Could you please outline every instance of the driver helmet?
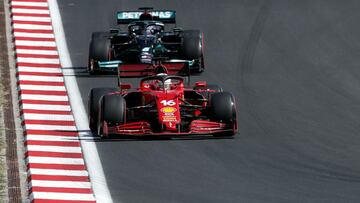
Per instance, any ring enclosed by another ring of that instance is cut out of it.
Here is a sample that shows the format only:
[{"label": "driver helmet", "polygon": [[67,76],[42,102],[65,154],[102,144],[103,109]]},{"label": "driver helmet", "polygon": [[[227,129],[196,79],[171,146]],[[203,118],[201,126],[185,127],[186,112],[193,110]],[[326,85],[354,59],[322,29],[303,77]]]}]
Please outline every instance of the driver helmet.
[{"label": "driver helmet", "polygon": [[146,30],[146,34],[151,35],[156,35],[162,32],[163,32],[163,28],[160,24],[156,24],[156,23],[154,24],[150,24],[146,27],[145,32]]},{"label": "driver helmet", "polygon": [[172,82],[172,81],[173,80],[169,79],[165,81],[164,84],[164,89],[167,91],[171,90]]},{"label": "driver helmet", "polygon": [[139,35],[141,34],[144,28],[144,24],[141,22],[137,22],[133,24],[130,24],[128,27],[128,32],[132,34]]},{"label": "driver helmet", "polygon": [[145,32],[147,35],[154,35],[155,33],[156,27],[152,25],[150,25],[146,27]]}]

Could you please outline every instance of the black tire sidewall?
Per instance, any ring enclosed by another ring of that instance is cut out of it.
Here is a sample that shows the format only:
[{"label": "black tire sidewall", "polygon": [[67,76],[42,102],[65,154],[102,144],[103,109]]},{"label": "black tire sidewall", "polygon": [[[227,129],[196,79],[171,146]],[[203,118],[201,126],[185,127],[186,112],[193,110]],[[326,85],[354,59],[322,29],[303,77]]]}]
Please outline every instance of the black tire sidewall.
[{"label": "black tire sidewall", "polygon": [[211,94],[209,103],[210,107],[210,116],[213,121],[228,123],[230,124],[234,122],[236,118],[235,103],[234,99],[231,93],[227,92],[218,92]]},{"label": "black tire sidewall", "polygon": [[183,36],[182,51],[183,55],[186,60],[195,60],[193,59],[201,60],[202,56],[202,51],[203,53],[202,46],[202,32],[201,34],[200,30],[184,30],[183,32]]},{"label": "black tire sidewall", "polygon": [[118,94],[114,94],[112,95],[104,95],[101,99],[100,104],[101,102],[101,122],[106,121],[110,127],[111,126],[122,124],[125,123],[126,106],[126,102],[122,95]]},{"label": "black tire sidewall", "polygon": [[[96,73],[97,69],[96,61],[106,61],[110,59],[111,45],[111,43],[110,34],[105,32],[96,32],[92,34],[92,36],[89,47],[88,68],[90,74],[92,74]],[[95,63],[92,69],[90,67],[92,61]]]},{"label": "black tire sidewall", "polygon": [[92,88],[89,94],[88,108],[89,118],[89,126],[91,130],[91,131],[95,132],[97,127],[98,118],[98,114],[99,110],[100,100],[102,96],[111,92],[115,92],[119,90],[115,88]]}]

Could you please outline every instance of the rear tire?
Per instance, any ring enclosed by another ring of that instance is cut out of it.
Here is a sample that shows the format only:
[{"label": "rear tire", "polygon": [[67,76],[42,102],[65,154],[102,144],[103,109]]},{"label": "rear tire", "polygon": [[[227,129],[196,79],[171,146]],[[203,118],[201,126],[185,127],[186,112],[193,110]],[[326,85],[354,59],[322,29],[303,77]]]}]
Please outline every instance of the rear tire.
[{"label": "rear tire", "polygon": [[89,48],[88,69],[89,74],[92,75],[96,74],[99,71],[97,63],[99,61],[106,61],[110,60],[111,56],[111,45],[110,34],[105,32],[94,32],[91,39]]},{"label": "rear tire", "polygon": [[190,69],[194,72],[200,73],[203,72],[204,68],[203,46],[203,34],[199,31],[201,30],[186,30],[184,31],[183,32],[183,38],[182,51],[185,59],[188,60],[195,60],[195,66]]},{"label": "rear tire", "polygon": [[97,126],[99,107],[100,103],[99,103],[102,96],[107,94],[111,92],[115,92],[119,90],[115,88],[94,88],[90,90],[88,104],[89,121],[89,125],[90,129],[92,132],[96,132],[97,128]]},{"label": "rear tire", "polygon": [[105,138],[109,136],[108,135],[103,133],[105,133],[103,129],[104,128],[104,124],[106,121],[107,126],[115,126],[126,123],[125,122],[126,117],[126,102],[122,95],[118,94],[113,94],[115,95],[106,95],[101,98],[100,105],[101,109],[99,113],[98,133],[101,137],[101,138]]},{"label": "rear tire", "polygon": [[220,92],[216,93],[213,93],[210,98],[210,117],[212,121],[221,122],[233,126],[233,128],[231,131],[227,132],[217,133],[213,135],[216,136],[232,136],[235,134],[236,122],[236,112],[235,101],[231,93],[225,92]]}]

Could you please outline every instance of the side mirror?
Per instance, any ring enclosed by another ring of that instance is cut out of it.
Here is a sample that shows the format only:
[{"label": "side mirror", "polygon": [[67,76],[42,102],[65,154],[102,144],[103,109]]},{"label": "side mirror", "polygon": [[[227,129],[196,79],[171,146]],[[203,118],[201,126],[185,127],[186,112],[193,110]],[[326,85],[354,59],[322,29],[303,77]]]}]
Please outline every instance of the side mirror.
[{"label": "side mirror", "polygon": [[150,91],[151,89],[149,84],[145,83],[141,83],[140,86],[140,90],[143,91]]},{"label": "side mirror", "polygon": [[199,81],[195,83],[195,87],[207,87],[207,85],[206,81]]},{"label": "side mirror", "polygon": [[120,85],[120,89],[124,90],[129,89],[133,88],[131,87],[133,86],[129,83],[121,83]]}]

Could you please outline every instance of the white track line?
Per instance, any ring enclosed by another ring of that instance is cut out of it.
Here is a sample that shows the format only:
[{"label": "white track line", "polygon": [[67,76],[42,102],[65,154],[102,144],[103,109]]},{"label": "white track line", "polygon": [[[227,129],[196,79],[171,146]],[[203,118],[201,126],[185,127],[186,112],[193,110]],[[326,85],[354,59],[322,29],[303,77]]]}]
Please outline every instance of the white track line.
[{"label": "white track line", "polygon": [[34,81],[38,81],[55,82],[64,82],[64,78],[62,77],[54,77],[38,76],[21,75],[19,75],[19,80]]},{"label": "white track line", "polygon": [[66,181],[50,181],[36,180],[32,180],[30,186],[35,187],[33,186],[48,187],[53,187],[60,188],[58,187],[65,188],[91,188],[91,186],[90,182],[84,182]]},{"label": "white track line", "polygon": [[84,170],[64,170],[46,169],[35,169],[33,168],[28,170],[29,173],[27,174],[32,174],[49,175],[59,175],[76,176],[88,176],[88,172],[87,172]]},{"label": "white track line", "polygon": [[14,29],[27,29],[42,30],[52,30],[52,26],[50,25],[39,25],[28,23],[30,24],[24,24],[14,23],[13,25]]},{"label": "white track line", "polygon": [[[66,91],[66,90],[65,86],[53,86],[37,85],[20,85],[20,88],[23,90],[42,90],[59,91]],[[34,99],[36,99],[35,97]]]},{"label": "white track line", "polygon": [[23,16],[15,16],[17,15],[13,16],[13,20],[26,21],[42,22],[51,22],[51,18],[49,17],[39,17]]},{"label": "white track line", "polygon": [[68,101],[68,96],[57,96],[41,95],[26,94],[22,94],[21,97],[21,99],[25,100],[26,99],[31,99],[29,100],[36,98],[37,100],[50,101]]},{"label": "white track line", "polygon": [[72,115],[62,115],[42,114],[24,113],[23,116],[23,118],[27,120],[27,119],[32,120],[45,120],[60,121],[73,121],[74,119]]},{"label": "white track line", "polygon": [[26,158],[27,163],[31,163],[56,164],[73,165],[82,165],[84,164],[84,160],[81,158],[69,158],[51,157],[38,157],[32,156]]},{"label": "white track line", "polygon": [[26,109],[41,110],[48,110],[65,111],[70,111],[71,109],[69,105],[51,105],[35,104],[28,104],[24,103],[26,104],[22,104],[22,109]]},{"label": "white track line", "polygon": [[14,12],[16,16],[16,13],[33,14],[50,14],[49,10],[33,9],[26,9],[12,8],[11,11],[13,14]]},{"label": "white track line", "polygon": [[31,72],[48,73],[60,73],[62,72],[60,68],[46,68],[32,67],[22,66],[18,66],[18,71],[27,72]]},{"label": "white track line", "polygon": [[[93,189],[97,202],[107,203],[111,203],[113,202],[108,188],[104,173],[95,143],[88,140],[81,140],[81,143],[87,165],[87,167],[90,177],[91,182],[93,186]],[[78,129],[81,137],[88,137],[90,134],[85,132],[89,130],[88,126],[87,115],[82,101],[81,94],[79,90],[77,82],[75,77],[70,77],[65,77],[66,85],[71,102],[72,106],[77,106],[73,110],[74,115]],[[61,17],[58,6],[56,0],[48,0],[50,10],[55,34],[61,61],[62,67],[73,67],[72,64],[66,42],[65,34],[63,28]],[[74,71],[71,69],[64,69],[64,75],[74,75]]]},{"label": "white track line", "polygon": [[[14,36],[17,37],[26,37],[41,38],[54,38],[54,35],[53,34],[37,33],[21,32],[14,32]],[[17,53],[19,50],[20,49],[17,49]],[[33,51],[32,53],[34,53]]]},{"label": "white track line", "polygon": [[37,58],[23,57],[17,57],[16,61],[19,62],[30,63],[47,64],[60,64],[60,60],[58,59],[41,58]]},{"label": "white track line", "polygon": [[75,126],[70,126],[54,125],[48,125],[32,124],[27,124],[24,126],[26,130],[54,130],[71,131],[75,131],[77,130]]},{"label": "white track line", "polygon": [[40,141],[56,141],[73,142],[78,142],[79,140],[78,138],[74,138],[66,136],[52,136],[36,135],[27,135],[26,138],[27,140]]},{"label": "white track line", "polygon": [[15,51],[19,54],[33,54],[35,53],[41,55],[58,55],[58,52],[54,50],[43,50],[27,49],[18,49]]},{"label": "white track line", "polygon": [[67,193],[49,192],[37,192],[32,194],[32,197],[36,199],[41,199],[56,200],[60,200],[81,201],[93,201],[95,200],[93,195],[91,194],[72,193]]},{"label": "white track line", "polygon": [[33,6],[44,7],[48,7],[48,4],[45,2],[32,2],[16,1],[11,1],[11,5],[13,6],[17,5],[22,6]]},{"label": "white track line", "polygon": [[15,39],[15,45],[18,46],[26,46],[43,47],[56,47],[56,43],[52,41],[38,41],[22,40],[16,40],[16,37]]},{"label": "white track line", "polygon": [[28,144],[27,146],[27,150],[30,151],[34,151],[49,152],[53,152],[70,153],[81,153],[81,147],[69,147],[51,146],[33,145]]}]

